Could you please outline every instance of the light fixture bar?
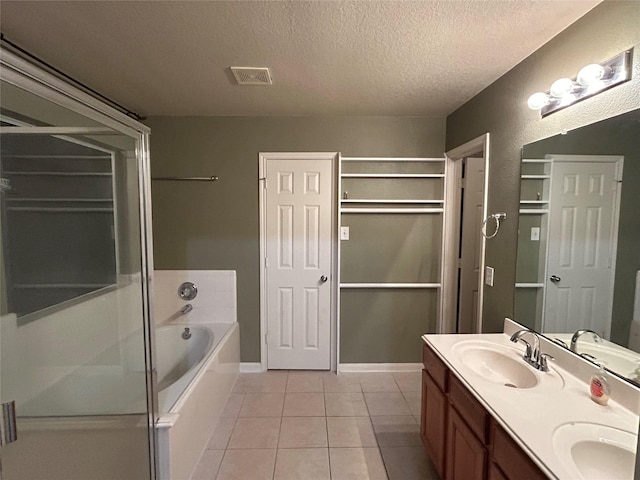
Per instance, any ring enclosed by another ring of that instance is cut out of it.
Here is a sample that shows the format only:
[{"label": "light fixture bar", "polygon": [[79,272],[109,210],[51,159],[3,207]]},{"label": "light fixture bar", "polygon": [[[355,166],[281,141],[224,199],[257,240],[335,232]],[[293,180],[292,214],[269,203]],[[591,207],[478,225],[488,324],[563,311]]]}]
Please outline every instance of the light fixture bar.
[{"label": "light fixture bar", "polygon": [[610,59],[599,64],[593,64],[583,67],[574,79],[562,78],[553,83],[548,92],[540,92],[531,96],[528,103],[531,109],[540,110],[543,118],[555,112],[581,101],[596,95],[603,91],[610,89],[631,79],[633,48],[621,53]]}]

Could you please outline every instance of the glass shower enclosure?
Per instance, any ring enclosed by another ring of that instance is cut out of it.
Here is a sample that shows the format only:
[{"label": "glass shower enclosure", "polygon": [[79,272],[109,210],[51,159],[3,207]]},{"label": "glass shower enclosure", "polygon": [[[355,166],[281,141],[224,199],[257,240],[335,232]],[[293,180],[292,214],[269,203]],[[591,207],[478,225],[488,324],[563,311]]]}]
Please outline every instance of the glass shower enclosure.
[{"label": "glass shower enclosure", "polygon": [[151,271],[148,128],[89,96],[5,48],[0,53],[0,398],[3,416],[0,428],[0,476],[4,479],[118,480],[155,478],[154,386],[151,338],[149,275]]}]

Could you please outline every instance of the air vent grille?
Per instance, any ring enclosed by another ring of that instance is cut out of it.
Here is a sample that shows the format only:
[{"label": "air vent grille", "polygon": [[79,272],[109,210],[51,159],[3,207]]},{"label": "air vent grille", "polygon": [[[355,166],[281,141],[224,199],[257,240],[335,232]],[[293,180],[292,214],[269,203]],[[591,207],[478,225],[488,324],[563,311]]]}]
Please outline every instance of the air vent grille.
[{"label": "air vent grille", "polygon": [[239,85],[272,85],[272,80],[269,68],[265,67],[230,67],[233,74],[236,80]]}]

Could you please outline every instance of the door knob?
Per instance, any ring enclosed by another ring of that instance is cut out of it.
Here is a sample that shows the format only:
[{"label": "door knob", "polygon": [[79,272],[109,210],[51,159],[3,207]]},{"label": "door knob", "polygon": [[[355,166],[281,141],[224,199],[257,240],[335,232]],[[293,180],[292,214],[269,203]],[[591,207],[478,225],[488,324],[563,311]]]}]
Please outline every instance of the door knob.
[{"label": "door knob", "polygon": [[321,282],[323,282],[323,283],[327,281],[328,279],[328,277],[324,275],[323,274],[320,278]]},{"label": "door knob", "polygon": [[559,276],[553,275],[550,278],[550,279],[553,283],[557,283],[561,281],[561,278]]}]

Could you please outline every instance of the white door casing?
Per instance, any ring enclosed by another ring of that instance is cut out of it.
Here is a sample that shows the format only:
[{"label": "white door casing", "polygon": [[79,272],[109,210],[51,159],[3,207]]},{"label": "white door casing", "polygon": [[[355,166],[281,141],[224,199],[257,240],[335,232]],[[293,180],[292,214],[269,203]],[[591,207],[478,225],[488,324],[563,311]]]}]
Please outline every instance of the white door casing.
[{"label": "white door casing", "polygon": [[[486,133],[455,148],[446,152],[445,171],[444,216],[443,220],[442,271],[441,277],[442,290],[440,306],[440,317],[438,323],[438,333],[457,333],[457,308],[459,284],[459,259],[461,219],[461,198],[458,180],[461,176],[463,159],[472,156],[481,156],[484,160],[483,198],[482,205],[482,218],[486,218],[488,207],[488,180],[490,168],[490,134]],[[477,318],[476,331],[482,332],[484,284],[484,273],[486,240],[482,235],[480,240],[477,305]]]},{"label": "white door casing", "polygon": [[333,164],[336,154],[263,154],[265,183],[264,204],[264,292],[262,296],[266,318],[266,365],[268,369],[329,369],[331,364],[331,322],[332,248]]},{"label": "white door casing", "polygon": [[[545,292],[544,330],[551,332],[575,331],[581,328],[590,328],[605,338],[609,338],[614,280],[613,276],[617,236],[619,185],[622,164],[620,157],[583,157],[553,156],[552,179],[550,190],[549,232]],[[597,162],[598,158],[611,160],[607,162]]]},{"label": "white door casing", "polygon": [[481,232],[483,217],[484,183],[484,158],[468,157],[465,161],[465,167],[462,216],[460,280],[458,318],[458,333],[480,333],[478,329],[480,324],[478,305],[482,239]]}]

